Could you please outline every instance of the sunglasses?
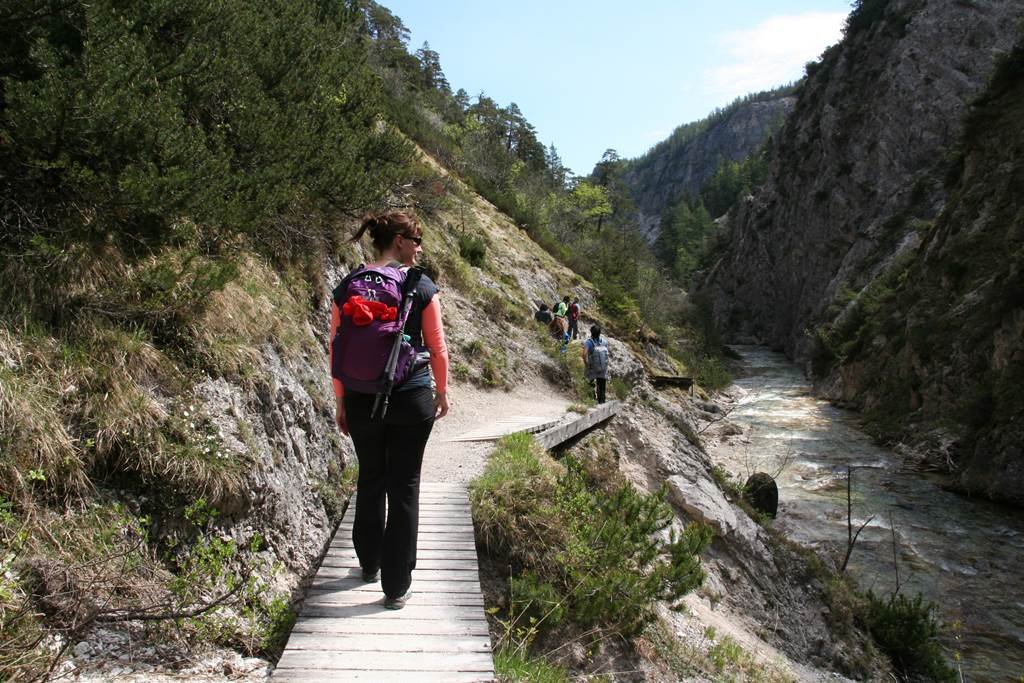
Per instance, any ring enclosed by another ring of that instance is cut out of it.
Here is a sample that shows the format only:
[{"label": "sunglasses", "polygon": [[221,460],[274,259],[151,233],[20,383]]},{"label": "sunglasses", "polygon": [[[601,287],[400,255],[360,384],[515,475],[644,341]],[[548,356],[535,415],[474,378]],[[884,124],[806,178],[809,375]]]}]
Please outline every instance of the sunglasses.
[{"label": "sunglasses", "polygon": [[405,239],[411,240],[417,245],[421,245],[423,240],[422,236],[418,237],[411,236],[405,235],[400,235]]}]

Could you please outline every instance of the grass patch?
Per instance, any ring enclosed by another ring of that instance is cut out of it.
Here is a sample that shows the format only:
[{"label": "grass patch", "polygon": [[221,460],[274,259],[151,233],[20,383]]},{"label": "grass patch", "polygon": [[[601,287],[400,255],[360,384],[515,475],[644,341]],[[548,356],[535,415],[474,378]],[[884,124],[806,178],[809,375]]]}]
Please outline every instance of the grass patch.
[{"label": "grass patch", "polygon": [[336,460],[330,460],[328,464],[326,476],[317,480],[314,487],[321,500],[331,525],[337,524],[341,519],[348,501],[355,491],[358,474],[358,463],[354,462],[344,467]]},{"label": "grass patch", "polygon": [[730,385],[733,380],[731,373],[727,369],[724,359],[718,356],[707,354],[684,353],[682,360],[686,370],[700,386],[710,390],[722,389]]},{"label": "grass patch", "polygon": [[627,381],[620,377],[613,377],[607,382],[613,396],[617,399],[624,400],[628,397],[632,389],[632,387]]},{"label": "grass patch", "polygon": [[[483,387],[509,390],[512,386],[508,354],[505,348],[488,345],[476,338],[464,345],[462,351],[466,359],[473,364],[461,360],[453,362],[453,366],[460,365],[459,371],[452,373],[462,379],[468,379]],[[473,365],[478,369],[476,373],[472,372]]]},{"label": "grass patch", "polygon": [[245,383],[251,383],[262,364],[260,346],[269,343],[285,357],[296,357],[315,351],[309,324],[309,289],[299,277],[286,278],[272,271],[267,264],[253,257],[246,257],[241,260],[238,278],[211,295],[202,313],[188,329],[193,340],[198,359],[202,366],[214,374]]},{"label": "grass patch", "polygon": [[541,658],[531,657],[516,648],[506,647],[495,652],[494,657],[495,672],[502,681],[540,683],[569,683],[573,680],[566,670]]},{"label": "grass patch", "polygon": [[547,356],[555,362],[559,372],[558,383],[567,389],[576,402],[583,406],[594,406],[596,402],[592,386],[585,376],[585,365],[581,354],[577,348],[570,345],[564,347],[560,341],[552,338],[547,332],[538,332],[538,341]]}]

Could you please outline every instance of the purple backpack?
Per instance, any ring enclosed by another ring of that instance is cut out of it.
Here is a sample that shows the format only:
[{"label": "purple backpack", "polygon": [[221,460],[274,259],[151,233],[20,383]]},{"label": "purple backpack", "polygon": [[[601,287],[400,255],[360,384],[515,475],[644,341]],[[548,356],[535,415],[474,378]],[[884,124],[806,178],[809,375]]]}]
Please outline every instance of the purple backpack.
[{"label": "purple backpack", "polygon": [[[397,336],[402,334],[410,307],[403,308],[403,290],[408,272],[394,267],[369,267],[361,266],[343,280],[333,293],[333,298],[341,313],[341,322],[332,343],[332,376],[341,381],[346,391],[375,394],[386,390],[385,369]],[[411,375],[416,358],[416,350],[404,339],[400,346],[393,386],[397,386]]]}]

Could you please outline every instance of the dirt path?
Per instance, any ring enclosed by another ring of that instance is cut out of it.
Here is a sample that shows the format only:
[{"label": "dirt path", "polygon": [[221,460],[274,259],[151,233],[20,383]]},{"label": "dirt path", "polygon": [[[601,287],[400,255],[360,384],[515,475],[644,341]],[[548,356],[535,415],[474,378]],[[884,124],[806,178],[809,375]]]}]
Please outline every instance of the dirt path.
[{"label": "dirt path", "polygon": [[436,422],[425,452],[421,481],[428,482],[454,482],[467,483],[481,473],[494,446],[494,441],[453,442],[452,439],[496,420],[520,416],[532,416],[556,419],[564,415],[571,402],[542,381],[528,386],[521,386],[509,392],[498,390],[485,390],[470,384],[453,385],[450,389],[451,411],[445,418]]}]

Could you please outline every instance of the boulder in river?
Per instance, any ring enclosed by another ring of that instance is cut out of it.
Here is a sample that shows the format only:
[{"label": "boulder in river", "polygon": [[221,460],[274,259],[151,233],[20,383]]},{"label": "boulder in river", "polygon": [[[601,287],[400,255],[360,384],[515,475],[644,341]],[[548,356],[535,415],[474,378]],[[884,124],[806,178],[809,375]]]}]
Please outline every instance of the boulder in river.
[{"label": "boulder in river", "polygon": [[775,481],[769,474],[762,472],[757,472],[749,477],[744,487],[744,496],[748,503],[757,511],[768,515],[774,519],[776,515],[778,506],[778,489]]}]

